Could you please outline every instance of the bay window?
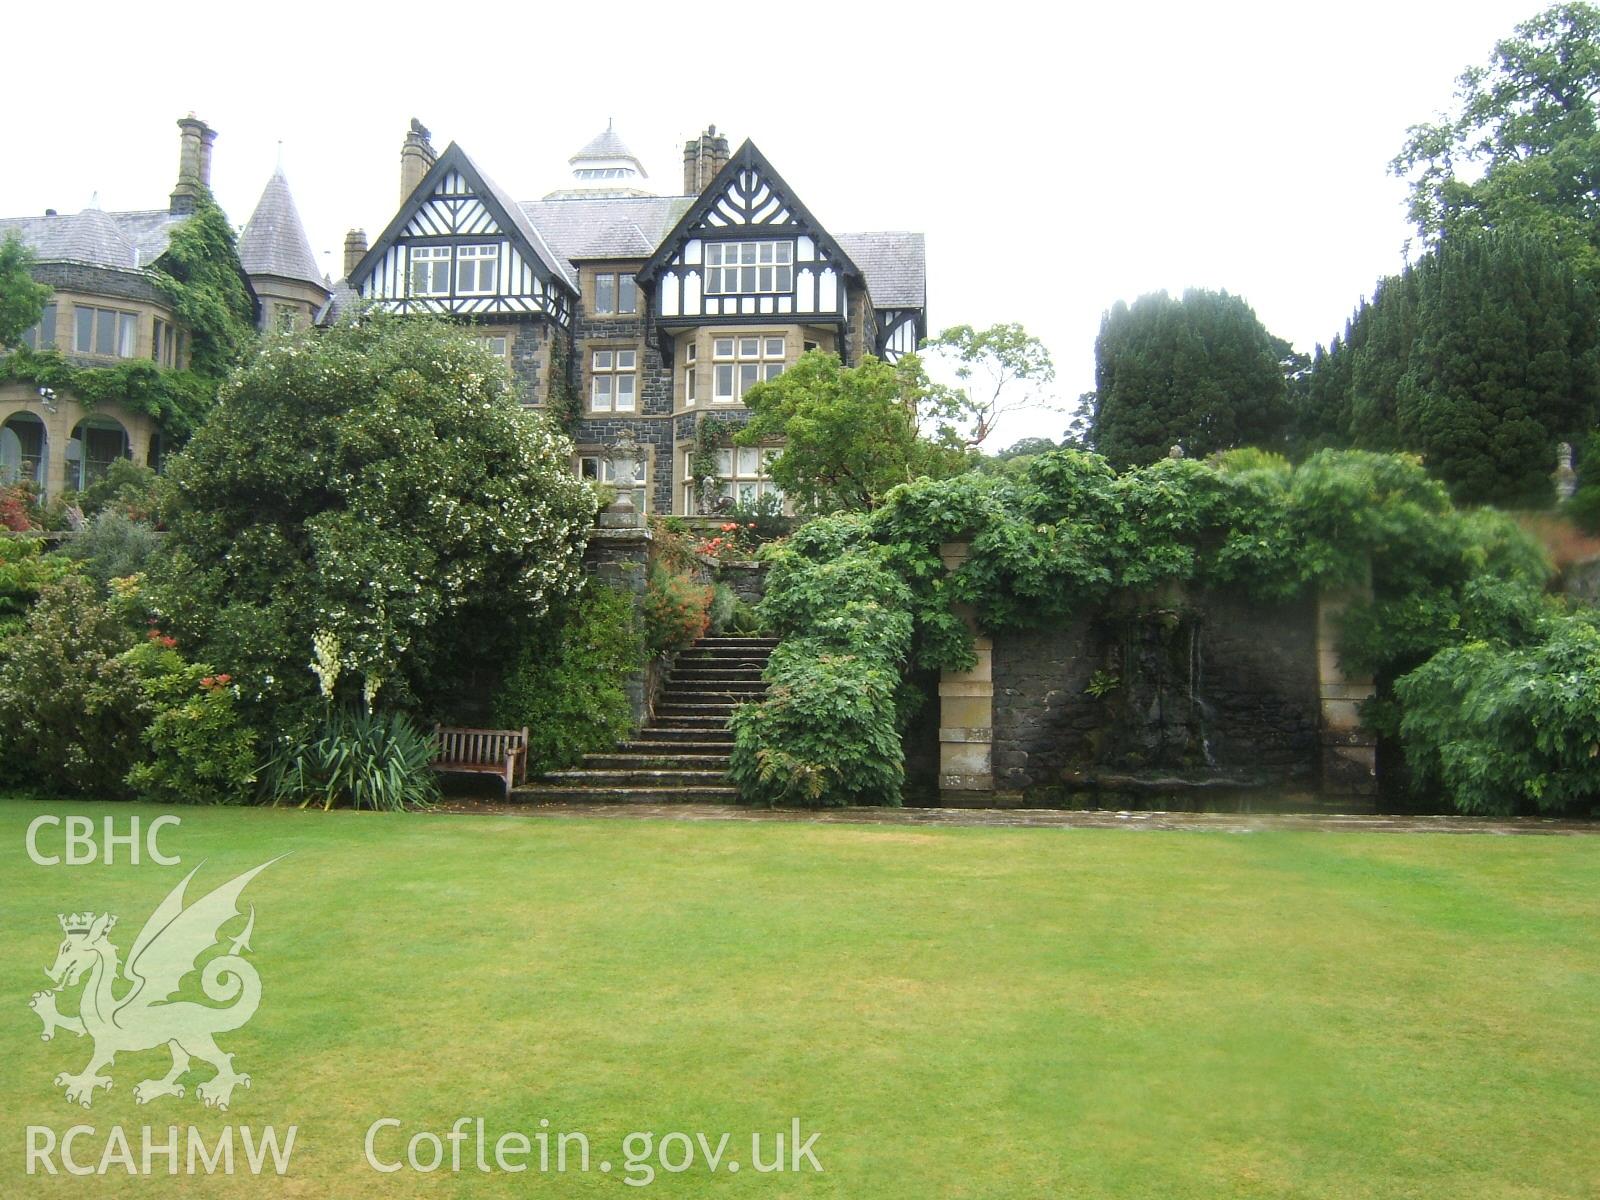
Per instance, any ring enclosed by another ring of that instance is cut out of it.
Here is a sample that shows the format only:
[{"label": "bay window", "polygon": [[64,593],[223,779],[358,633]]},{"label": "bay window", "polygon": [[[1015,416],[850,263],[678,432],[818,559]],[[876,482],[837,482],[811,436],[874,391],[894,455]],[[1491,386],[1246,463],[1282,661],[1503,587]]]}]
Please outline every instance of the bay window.
[{"label": "bay window", "polygon": [[721,337],[713,338],[713,382],[712,401],[719,403],[730,403],[741,400],[747,390],[756,384],[777,378],[784,371],[786,356],[786,342],[782,336],[757,335],[753,336]]},{"label": "bay window", "polygon": [[74,353],[97,356],[129,358],[134,355],[136,341],[137,319],[136,314],[84,306],[75,306],[75,326]]}]

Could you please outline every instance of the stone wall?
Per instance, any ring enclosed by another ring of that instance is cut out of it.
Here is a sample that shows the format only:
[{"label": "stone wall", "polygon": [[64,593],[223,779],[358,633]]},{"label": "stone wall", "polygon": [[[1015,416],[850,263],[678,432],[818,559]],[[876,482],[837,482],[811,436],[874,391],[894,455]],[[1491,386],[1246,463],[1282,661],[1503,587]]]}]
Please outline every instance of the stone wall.
[{"label": "stone wall", "polygon": [[1321,758],[1317,607],[1310,596],[1287,604],[1269,604],[1232,595],[1205,594],[1169,607],[1110,609],[1046,629],[1004,632],[993,637],[993,766],[996,790],[1022,793],[1093,786],[1113,777],[1162,777],[1246,783],[1271,780],[1317,783]]}]

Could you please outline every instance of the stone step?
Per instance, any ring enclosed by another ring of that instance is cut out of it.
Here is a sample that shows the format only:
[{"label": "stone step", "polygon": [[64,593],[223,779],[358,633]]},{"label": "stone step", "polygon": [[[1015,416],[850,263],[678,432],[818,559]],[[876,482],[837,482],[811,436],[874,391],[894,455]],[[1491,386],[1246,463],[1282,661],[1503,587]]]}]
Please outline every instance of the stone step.
[{"label": "stone step", "polygon": [[687,659],[681,656],[675,661],[672,669],[674,673],[682,671],[723,671],[740,674],[751,671],[760,672],[767,668],[767,660],[743,658],[718,659],[714,658],[696,659]]},{"label": "stone step", "polygon": [[714,731],[708,731],[702,740],[647,740],[643,730],[637,739],[619,743],[614,753],[618,755],[642,756],[667,758],[676,756],[691,757],[715,757],[726,759],[732,746],[732,734],[728,734],[726,740],[711,740]]},{"label": "stone step", "polygon": [[730,716],[740,706],[736,703],[730,700],[703,703],[691,702],[665,702],[657,706],[655,713],[657,717],[712,715]]},{"label": "stone step", "polygon": [[737,802],[737,789],[731,786],[699,787],[681,789],[646,787],[579,787],[543,785],[526,785],[512,790],[512,800],[530,803],[668,804],[704,803],[711,804],[731,804]]},{"label": "stone step", "polygon": [[672,669],[672,678],[688,683],[692,683],[703,678],[760,678],[765,667],[736,667],[720,662],[711,667],[683,666],[683,662],[677,662]]},{"label": "stone step", "polygon": [[671,745],[696,744],[731,744],[734,739],[733,731],[713,726],[695,725],[679,727],[669,727],[657,724],[642,729],[632,741],[623,744],[629,747],[659,743]]},{"label": "stone step", "polygon": [[730,760],[727,746],[720,746],[721,753],[676,753],[661,751],[652,753],[626,752],[585,755],[582,765],[584,769],[602,770],[681,769],[697,771],[725,772]]},{"label": "stone step", "polygon": [[573,787],[623,787],[688,788],[726,785],[726,772],[719,770],[653,767],[649,768],[577,768],[550,772],[541,777],[538,782]]},{"label": "stone step", "polygon": [[702,729],[707,730],[722,730],[727,728],[728,717],[718,714],[708,714],[689,716],[666,716],[653,721],[649,728],[651,731],[660,730]]},{"label": "stone step", "polygon": [[744,679],[720,679],[670,680],[664,692],[669,695],[763,692],[767,686],[766,682],[758,678]]}]

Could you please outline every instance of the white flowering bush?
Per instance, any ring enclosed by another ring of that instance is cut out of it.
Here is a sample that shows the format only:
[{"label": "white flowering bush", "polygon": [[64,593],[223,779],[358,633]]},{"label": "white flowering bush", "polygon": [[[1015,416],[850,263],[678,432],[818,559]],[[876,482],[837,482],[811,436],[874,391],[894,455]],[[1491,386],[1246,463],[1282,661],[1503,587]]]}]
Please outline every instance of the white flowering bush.
[{"label": "white flowering bush", "polygon": [[[247,703],[259,708],[310,705],[324,684],[349,702],[380,685],[386,703],[433,706],[475,670],[507,653],[556,601],[579,587],[581,553],[595,510],[594,492],[572,474],[570,441],[541,415],[520,406],[495,358],[453,326],[422,319],[360,314],[332,330],[270,340],[226,382],[212,415],[170,467],[162,505],[171,547],[151,590],[164,625],[214,659],[231,663]],[[319,658],[313,671],[306,651],[316,643]]]}]

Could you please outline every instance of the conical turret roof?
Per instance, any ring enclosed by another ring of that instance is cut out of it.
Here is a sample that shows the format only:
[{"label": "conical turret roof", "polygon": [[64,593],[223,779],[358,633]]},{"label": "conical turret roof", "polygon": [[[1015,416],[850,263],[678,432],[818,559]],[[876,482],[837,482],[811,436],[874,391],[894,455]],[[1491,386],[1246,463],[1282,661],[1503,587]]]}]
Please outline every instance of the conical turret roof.
[{"label": "conical turret roof", "polygon": [[269,180],[258,204],[240,236],[238,244],[239,258],[247,274],[253,276],[273,276],[325,287],[323,273],[318,267],[283,171],[279,167]]}]

